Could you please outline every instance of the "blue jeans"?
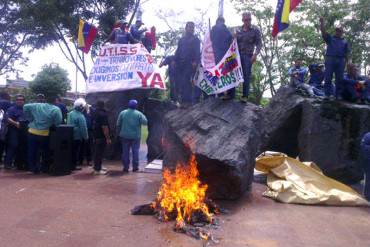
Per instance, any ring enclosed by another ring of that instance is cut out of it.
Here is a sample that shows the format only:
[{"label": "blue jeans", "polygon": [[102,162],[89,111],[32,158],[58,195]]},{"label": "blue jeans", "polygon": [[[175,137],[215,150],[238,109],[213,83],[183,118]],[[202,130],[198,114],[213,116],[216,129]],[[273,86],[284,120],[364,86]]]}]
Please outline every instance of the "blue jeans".
[{"label": "blue jeans", "polygon": [[193,87],[191,81],[192,77],[194,74],[194,72],[191,66],[191,62],[187,63],[177,65],[176,72],[176,83],[179,83],[178,87],[182,89],[180,89],[181,99],[181,103],[192,103],[194,99],[193,98],[193,93],[192,95]]},{"label": "blue jeans", "polygon": [[[29,133],[28,134],[28,166],[29,170],[35,173],[39,173],[41,171],[47,172],[48,168],[48,164],[47,163],[49,160],[49,136],[40,136]],[[41,162],[40,160],[41,157]]]},{"label": "blue jeans", "polygon": [[14,159],[18,149],[19,137],[18,130],[12,127],[10,128],[9,129],[7,135],[6,150],[6,154],[4,160],[4,166],[8,168],[9,168],[13,166]]},{"label": "blue jeans", "polygon": [[129,169],[130,159],[130,148],[132,152],[132,163],[133,169],[138,169],[139,165],[139,155],[140,143],[140,139],[129,139],[122,137],[121,136],[122,152],[122,163],[125,170],[127,170]]},{"label": "blue jeans", "polygon": [[251,57],[253,56],[246,54],[240,54],[241,58],[241,62],[243,73],[243,77],[244,81],[243,86],[243,96],[248,97],[249,93],[250,84],[251,72],[252,66]]},{"label": "blue jeans", "polygon": [[326,56],[325,59],[325,81],[324,85],[325,95],[327,96],[334,95],[334,91],[332,83],[333,74],[335,74],[335,97],[338,98],[342,93],[344,89],[343,82],[343,77],[345,65],[345,59],[341,57]]}]

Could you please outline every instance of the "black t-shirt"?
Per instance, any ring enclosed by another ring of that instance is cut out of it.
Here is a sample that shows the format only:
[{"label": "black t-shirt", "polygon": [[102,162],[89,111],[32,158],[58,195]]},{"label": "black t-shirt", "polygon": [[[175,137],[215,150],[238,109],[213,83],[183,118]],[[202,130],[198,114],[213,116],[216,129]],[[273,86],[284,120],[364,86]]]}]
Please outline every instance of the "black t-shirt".
[{"label": "black t-shirt", "polygon": [[93,115],[93,123],[94,137],[97,139],[104,139],[105,137],[103,131],[102,126],[108,126],[109,128],[108,117],[107,112],[106,111],[102,109],[98,109]]}]

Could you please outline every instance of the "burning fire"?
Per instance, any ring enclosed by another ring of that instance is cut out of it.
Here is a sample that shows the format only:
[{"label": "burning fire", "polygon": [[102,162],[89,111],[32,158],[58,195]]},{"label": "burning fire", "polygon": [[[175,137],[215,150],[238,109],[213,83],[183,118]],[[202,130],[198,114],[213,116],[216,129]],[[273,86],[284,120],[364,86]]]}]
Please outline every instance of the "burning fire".
[{"label": "burning fire", "polygon": [[163,181],[159,192],[158,193],[157,200],[153,202],[152,207],[157,208],[161,208],[164,218],[164,220],[170,220],[172,216],[176,215],[176,226],[179,227],[185,223],[190,223],[194,213],[200,213],[206,217],[210,223],[212,215],[209,211],[209,209],[205,201],[206,192],[208,186],[200,182],[198,178],[199,174],[197,167],[197,163],[194,155],[192,155],[188,166],[181,165],[177,165],[174,173],[172,173],[167,169],[164,170],[163,177]]}]

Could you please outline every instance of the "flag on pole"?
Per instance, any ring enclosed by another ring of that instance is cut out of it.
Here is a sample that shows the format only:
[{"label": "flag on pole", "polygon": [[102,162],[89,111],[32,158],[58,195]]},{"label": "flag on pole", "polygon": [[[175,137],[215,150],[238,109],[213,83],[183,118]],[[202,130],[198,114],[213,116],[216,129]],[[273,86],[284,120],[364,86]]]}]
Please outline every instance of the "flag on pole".
[{"label": "flag on pole", "polygon": [[78,48],[82,50],[84,53],[88,53],[92,45],[92,44],[96,37],[97,33],[97,28],[90,24],[80,19],[79,23],[78,36]]},{"label": "flag on pole", "polygon": [[277,0],[277,5],[273,27],[272,36],[276,37],[278,33],[288,28],[289,24],[289,14],[300,4],[302,0]]}]

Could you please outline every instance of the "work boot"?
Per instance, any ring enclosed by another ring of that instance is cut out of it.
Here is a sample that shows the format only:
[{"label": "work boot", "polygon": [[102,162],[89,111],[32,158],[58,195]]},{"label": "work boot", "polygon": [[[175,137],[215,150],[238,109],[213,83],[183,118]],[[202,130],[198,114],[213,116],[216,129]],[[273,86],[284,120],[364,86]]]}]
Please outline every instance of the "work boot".
[{"label": "work boot", "polygon": [[240,99],[241,102],[243,103],[247,103],[248,99],[248,97],[246,96],[242,96]]}]

